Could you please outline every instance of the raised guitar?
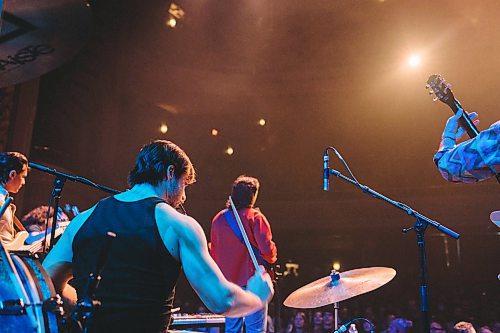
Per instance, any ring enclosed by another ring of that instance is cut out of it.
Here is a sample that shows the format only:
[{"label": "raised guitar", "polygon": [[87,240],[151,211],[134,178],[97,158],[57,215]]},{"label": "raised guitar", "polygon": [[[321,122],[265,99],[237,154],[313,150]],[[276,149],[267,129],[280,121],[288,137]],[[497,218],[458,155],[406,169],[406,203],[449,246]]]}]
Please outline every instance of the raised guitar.
[{"label": "raised guitar", "polygon": [[[461,109],[463,110],[463,108],[457,99],[455,98],[451,89],[451,84],[447,83],[445,79],[441,75],[437,74],[433,74],[428,78],[426,88],[429,89],[429,94],[435,95],[433,100],[436,101],[438,100],[448,105],[455,114]],[[479,133],[479,131],[465,111],[463,113],[459,120],[460,124],[465,130],[468,134],[470,138],[476,137]]]},{"label": "raised guitar", "polygon": [[[458,100],[455,98],[451,89],[451,85],[439,74],[433,74],[428,78],[426,88],[429,89],[429,94],[436,96],[432,99],[435,101],[439,100],[449,106],[455,114],[461,109],[464,111],[459,119],[460,124],[466,131],[470,138],[474,138],[480,133],[467,113],[463,108]],[[500,174],[496,174],[496,179],[500,184]]]}]

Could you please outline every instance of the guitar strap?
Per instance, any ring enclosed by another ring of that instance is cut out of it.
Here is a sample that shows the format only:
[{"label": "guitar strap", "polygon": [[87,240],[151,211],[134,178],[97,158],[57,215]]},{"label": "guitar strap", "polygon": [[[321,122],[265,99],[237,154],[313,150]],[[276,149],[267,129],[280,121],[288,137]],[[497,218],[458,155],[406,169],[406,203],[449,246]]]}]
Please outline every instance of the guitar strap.
[{"label": "guitar strap", "polygon": [[13,221],[15,226],[18,230],[16,231],[26,231],[26,230],[21,221],[14,215],[13,216]]},{"label": "guitar strap", "polygon": [[9,203],[7,209],[11,209],[12,211],[13,221],[14,229],[18,229],[15,231],[26,231],[26,230],[21,221],[15,216],[16,206],[12,203],[11,202],[13,201],[13,197],[8,194],[7,194],[5,198],[6,202],[8,201]]},{"label": "guitar strap", "polygon": [[[234,233],[242,244],[246,244],[244,242],[243,236],[238,226],[235,218],[232,212],[227,209],[226,209],[223,214],[226,220]],[[271,265],[263,259],[258,248],[251,244],[250,244],[255,256],[258,263],[262,265],[267,269],[269,269]]]}]

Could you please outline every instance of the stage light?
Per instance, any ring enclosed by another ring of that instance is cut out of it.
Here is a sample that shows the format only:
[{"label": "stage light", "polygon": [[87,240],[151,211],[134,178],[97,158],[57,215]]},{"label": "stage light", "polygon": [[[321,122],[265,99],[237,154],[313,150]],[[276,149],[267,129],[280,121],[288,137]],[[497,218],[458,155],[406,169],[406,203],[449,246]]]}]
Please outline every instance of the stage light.
[{"label": "stage light", "polygon": [[177,20],[173,17],[171,17],[167,19],[166,24],[169,28],[173,28],[172,29],[176,27],[177,23]]},{"label": "stage light", "polygon": [[297,277],[299,274],[298,269],[299,271],[300,266],[299,264],[291,262],[287,262],[286,264],[285,262],[285,269],[286,269],[283,273],[284,276],[293,276]]},{"label": "stage light", "polygon": [[162,125],[161,123],[160,129],[159,129],[162,134],[166,134],[168,131],[168,127],[164,122]]},{"label": "stage light", "polygon": [[416,67],[420,65],[422,60],[420,56],[416,54],[413,54],[415,55],[411,55],[408,59],[408,62],[409,66],[414,67]]},{"label": "stage light", "polygon": [[234,149],[230,146],[228,146],[225,151],[226,154],[231,156],[232,155],[234,154]]},{"label": "stage light", "polygon": [[266,120],[262,118],[260,120],[259,118],[258,124],[261,126],[265,126],[266,122]]},{"label": "stage light", "polygon": [[169,6],[167,18],[165,22],[166,26],[173,29],[177,26],[178,22],[184,18],[185,14],[184,10],[181,7],[174,3],[171,3],[170,8]]},{"label": "stage light", "polygon": [[213,128],[211,131],[211,135],[213,136],[217,136],[219,132],[218,131],[217,129]]},{"label": "stage light", "polygon": [[332,267],[334,270],[339,271],[341,266],[340,263],[341,262],[336,261],[334,263],[333,261]]}]

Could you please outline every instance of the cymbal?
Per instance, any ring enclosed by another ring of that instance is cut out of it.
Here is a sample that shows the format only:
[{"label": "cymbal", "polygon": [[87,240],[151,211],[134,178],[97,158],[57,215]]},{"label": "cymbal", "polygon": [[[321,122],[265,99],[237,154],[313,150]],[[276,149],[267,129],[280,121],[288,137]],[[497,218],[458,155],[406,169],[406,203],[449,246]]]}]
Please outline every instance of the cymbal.
[{"label": "cymbal", "polygon": [[92,30],[92,24],[91,10],[84,0],[11,0],[4,2],[2,17],[0,19],[0,88],[19,83],[38,77],[54,69],[75,56],[89,38]]},{"label": "cymbal", "polygon": [[336,281],[332,282],[332,277],[328,276],[310,283],[298,289],[288,296],[284,303],[285,306],[296,308],[315,308],[345,300],[376,289],[392,280],[396,274],[395,270],[391,268],[381,267],[372,267],[368,268],[361,268],[339,273],[340,278]]}]

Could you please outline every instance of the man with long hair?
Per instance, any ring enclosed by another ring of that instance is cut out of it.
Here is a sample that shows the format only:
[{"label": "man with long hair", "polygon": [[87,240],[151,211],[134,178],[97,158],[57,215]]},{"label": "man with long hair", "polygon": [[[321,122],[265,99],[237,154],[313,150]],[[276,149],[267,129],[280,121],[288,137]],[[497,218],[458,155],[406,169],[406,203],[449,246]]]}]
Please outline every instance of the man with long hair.
[{"label": "man with long hair", "polygon": [[195,182],[195,170],[188,156],[180,147],[169,141],[156,140],[142,148],[129,175],[130,190],[102,200],[90,209],[75,217],[59,241],[48,255],[43,264],[53,281],[57,291],[75,301],[74,291],[67,283],[71,278],[79,298],[84,298],[90,272],[95,272],[96,264],[108,232],[116,233],[116,237],[112,242],[107,261],[101,273],[102,279],[94,295],[102,304],[95,313],[92,324],[92,332],[164,332],[168,329],[175,287],[182,266],[188,280],[200,298],[211,311],[227,315],[244,315],[265,305],[274,292],[269,276],[261,271],[255,273],[248,281],[248,289],[244,290],[226,279],[208,253],[206,238],[200,225],[192,218],[174,210],[186,200],[185,188]]}]

